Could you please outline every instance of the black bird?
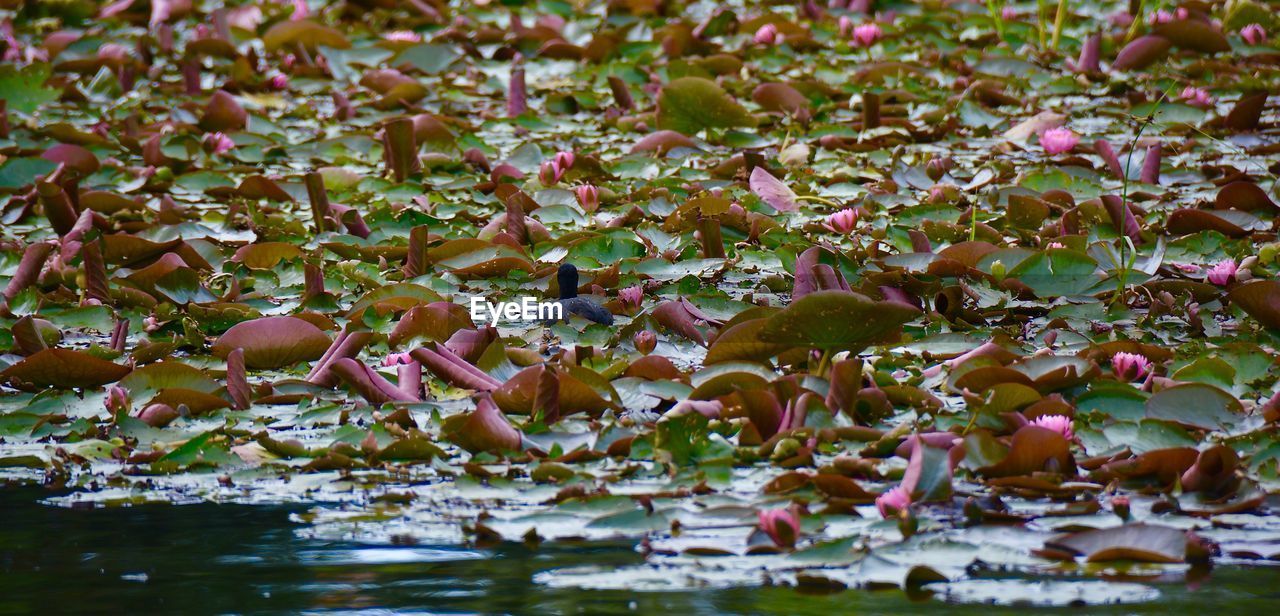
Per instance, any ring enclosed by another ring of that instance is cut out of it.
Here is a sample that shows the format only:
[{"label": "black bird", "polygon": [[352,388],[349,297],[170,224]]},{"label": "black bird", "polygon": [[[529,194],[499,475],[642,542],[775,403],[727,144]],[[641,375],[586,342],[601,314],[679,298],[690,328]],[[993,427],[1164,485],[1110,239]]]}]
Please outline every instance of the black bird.
[{"label": "black bird", "polygon": [[[573,264],[562,264],[558,270],[557,275],[559,287],[559,297],[558,302],[562,307],[564,319],[567,321],[569,315],[577,315],[594,322],[606,325],[612,325],[614,319],[611,312],[593,300],[586,297],[579,297],[577,292],[579,279],[578,269]],[[552,324],[556,319],[547,322]]]}]

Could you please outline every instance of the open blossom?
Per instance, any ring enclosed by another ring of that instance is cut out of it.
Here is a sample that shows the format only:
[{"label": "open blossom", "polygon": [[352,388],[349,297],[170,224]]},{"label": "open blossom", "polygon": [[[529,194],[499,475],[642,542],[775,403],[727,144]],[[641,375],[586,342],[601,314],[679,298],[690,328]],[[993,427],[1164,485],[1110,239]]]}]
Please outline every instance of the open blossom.
[{"label": "open blossom", "polygon": [[1252,23],[1241,29],[1240,34],[1245,41],[1251,45],[1261,45],[1266,39],[1266,32],[1260,24]]},{"label": "open blossom", "polygon": [[800,531],[800,521],[799,516],[793,509],[776,509],[758,512],[759,528],[769,536],[778,547],[785,548],[793,548]]},{"label": "open blossom", "polygon": [[1069,418],[1062,415],[1044,415],[1037,418],[1030,423],[1033,425],[1048,429],[1059,433],[1068,440],[1072,440],[1074,436],[1073,428],[1075,423]]},{"label": "open blossom", "polygon": [[1118,352],[1113,355],[1111,363],[1114,374],[1122,381],[1134,381],[1142,379],[1151,371],[1152,363],[1144,356],[1138,353]]},{"label": "open blossom", "polygon": [[777,26],[771,23],[768,23],[761,26],[754,35],[754,43],[761,45],[773,45],[779,42],[780,37]]},{"label": "open blossom", "polygon": [[1040,144],[1048,155],[1055,155],[1070,151],[1077,145],[1080,139],[1077,135],[1068,128],[1064,127],[1059,127],[1044,131],[1040,136]]},{"label": "open blossom", "polygon": [[208,148],[215,154],[222,154],[234,148],[236,144],[222,132],[214,132],[209,134],[205,138],[205,142]]},{"label": "open blossom", "polygon": [[1187,86],[1180,94],[1180,98],[1190,106],[1204,108],[1213,106],[1213,97],[1206,89],[1191,86]]},{"label": "open blossom", "polygon": [[629,287],[619,290],[619,298],[625,306],[634,306],[638,307],[641,303],[643,299],[643,288],[638,285]]},{"label": "open blossom", "polygon": [[875,504],[882,517],[887,519],[899,512],[907,509],[911,504],[911,497],[908,491],[902,486],[898,486],[882,494],[875,499]]},{"label": "open blossom", "polygon": [[1167,23],[1177,20],[1184,20],[1190,15],[1186,8],[1179,8],[1172,12],[1161,9],[1156,11],[1148,17],[1148,22],[1153,25]]},{"label": "open blossom", "polygon": [[883,32],[878,24],[872,23],[868,24],[863,24],[853,28],[852,39],[855,44],[860,47],[870,47],[883,36]]},{"label": "open blossom", "polygon": [[1236,274],[1238,267],[1235,261],[1231,259],[1227,259],[1219,262],[1210,269],[1207,273],[1207,278],[1209,282],[1219,286],[1225,286],[1235,280]]},{"label": "open blossom", "polygon": [[585,212],[591,213],[597,210],[600,203],[599,192],[597,186],[586,184],[575,188],[575,192],[579,202]]},{"label": "open blossom", "polygon": [[829,215],[823,225],[827,229],[840,234],[849,234],[855,229],[858,221],[858,212],[854,209],[850,208],[846,208],[838,212]]},{"label": "open blossom", "polygon": [[384,34],[383,38],[388,41],[409,42],[421,42],[422,39],[420,35],[412,31],[403,30],[399,31],[395,31]]}]

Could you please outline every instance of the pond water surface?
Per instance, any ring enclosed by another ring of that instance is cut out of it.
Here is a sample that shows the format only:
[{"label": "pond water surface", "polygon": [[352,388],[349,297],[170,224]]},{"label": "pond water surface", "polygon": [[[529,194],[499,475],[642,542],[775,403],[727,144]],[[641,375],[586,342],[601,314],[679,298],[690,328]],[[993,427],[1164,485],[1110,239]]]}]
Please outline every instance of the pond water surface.
[{"label": "pond water surface", "polygon": [[[0,613],[340,613],[529,613],[808,614],[1025,613],[1025,606],[943,605],[938,596],[923,592],[849,590],[826,594],[806,594],[784,587],[744,588],[690,592],[623,592],[549,588],[534,581],[538,572],[578,565],[617,566],[641,564],[643,560],[630,544],[571,546],[543,544],[535,550],[515,543],[487,549],[448,546],[378,546],[306,538],[305,525],[292,520],[289,507],[208,504],[71,510],[39,503],[52,494],[37,488],[0,488]],[[1280,606],[1280,568],[1219,567],[1192,587],[1185,581],[1142,580],[1160,593],[1153,601],[1114,607],[1089,607],[1088,613],[1141,614],[1265,614]],[[1065,613],[1079,608],[1050,608],[1046,612]]]}]

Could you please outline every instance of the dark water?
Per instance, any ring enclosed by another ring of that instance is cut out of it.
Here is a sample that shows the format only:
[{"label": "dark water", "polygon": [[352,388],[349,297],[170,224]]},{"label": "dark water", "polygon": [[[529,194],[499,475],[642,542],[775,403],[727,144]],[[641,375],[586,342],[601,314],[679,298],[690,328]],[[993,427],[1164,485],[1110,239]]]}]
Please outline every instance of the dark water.
[{"label": "dark water", "polygon": [[[552,589],[532,583],[533,575],[543,570],[582,564],[625,565],[642,562],[630,545],[526,548],[514,545],[484,550],[439,546],[386,547],[300,538],[288,508],[214,505],[160,506],[72,511],[37,504],[48,493],[29,487],[0,489],[0,613],[297,613],[301,612],[583,614],[643,613],[682,616],[693,614],[903,614],[944,612],[950,614],[1026,613],[1027,609],[980,606],[948,606],[926,597],[909,597],[901,591],[849,591],[824,595],[804,595],[786,587],[671,593],[608,592]],[[1162,594],[1157,602],[1113,608],[1087,608],[1088,613],[1143,614],[1268,614],[1280,607],[1280,569],[1219,567],[1193,591],[1184,582],[1156,583]]]}]

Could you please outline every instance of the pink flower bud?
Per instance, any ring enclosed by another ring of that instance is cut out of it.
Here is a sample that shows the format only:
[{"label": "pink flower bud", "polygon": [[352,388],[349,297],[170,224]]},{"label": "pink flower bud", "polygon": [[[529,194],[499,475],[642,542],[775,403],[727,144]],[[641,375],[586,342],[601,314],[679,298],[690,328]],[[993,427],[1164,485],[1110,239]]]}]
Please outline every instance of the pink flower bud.
[{"label": "pink flower bud", "polygon": [[287,88],[288,84],[288,79],[286,75],[280,74],[274,76],[269,80],[268,84],[271,89],[278,90],[283,90]]},{"label": "pink flower bud", "polygon": [[860,25],[854,28],[852,34],[852,39],[855,44],[860,47],[870,47],[883,36],[883,32],[879,25],[874,23]]},{"label": "pink flower bud", "polygon": [[131,403],[128,391],[119,385],[111,385],[107,391],[107,396],[104,402],[104,406],[112,416],[118,416],[126,414],[131,411]]},{"label": "pink flower bud", "polygon": [[541,164],[539,172],[539,180],[543,185],[548,187],[553,186],[558,183],[563,173],[554,160],[545,161]]},{"label": "pink flower bud", "polygon": [[898,486],[882,494],[875,499],[875,504],[882,517],[887,519],[901,511],[904,511],[910,507],[911,503],[911,497],[908,491],[902,486]]},{"label": "pink flower bud", "polygon": [[1252,23],[1241,29],[1240,34],[1245,41],[1251,45],[1260,45],[1266,41],[1266,32],[1260,24]]},{"label": "pink flower bud", "polygon": [[584,211],[588,213],[593,213],[598,209],[600,202],[598,188],[593,185],[585,184],[574,189],[579,202]]},{"label": "pink flower bud", "polygon": [[641,330],[634,335],[633,342],[637,350],[646,356],[656,348],[657,338],[653,332],[648,330]]},{"label": "pink flower bud", "polygon": [[759,45],[773,45],[777,43],[779,39],[778,27],[770,22],[761,26],[756,32],[754,36],[754,42]]},{"label": "pink flower bud", "polygon": [[307,18],[309,15],[309,9],[305,0],[292,0],[293,11],[288,18],[293,21],[301,20]]},{"label": "pink flower bud", "polygon": [[1080,137],[1066,127],[1060,127],[1044,131],[1040,136],[1040,144],[1048,155],[1055,155],[1071,151],[1076,146],[1079,141]]},{"label": "pink flower bud", "polygon": [[575,154],[571,151],[560,151],[555,154],[553,158],[562,174],[572,168],[576,159]]},{"label": "pink flower bud", "polygon": [[381,362],[382,366],[387,367],[399,365],[407,365],[416,361],[411,357],[409,353],[391,353],[384,357]]},{"label": "pink flower bud", "polygon": [[841,38],[847,38],[851,36],[854,26],[852,20],[847,16],[841,16],[838,21],[839,34]]},{"label": "pink flower bud", "polygon": [[775,545],[781,548],[793,548],[800,533],[800,519],[798,513],[793,509],[776,509],[758,512],[759,528],[768,535]]}]

